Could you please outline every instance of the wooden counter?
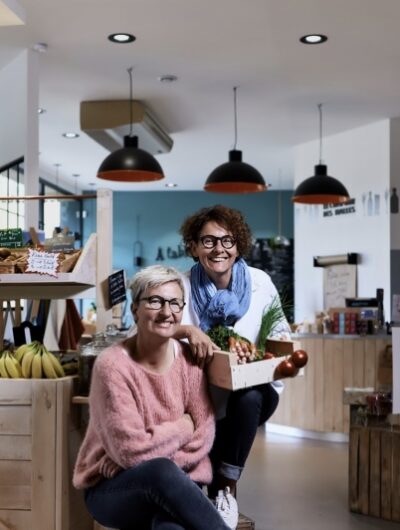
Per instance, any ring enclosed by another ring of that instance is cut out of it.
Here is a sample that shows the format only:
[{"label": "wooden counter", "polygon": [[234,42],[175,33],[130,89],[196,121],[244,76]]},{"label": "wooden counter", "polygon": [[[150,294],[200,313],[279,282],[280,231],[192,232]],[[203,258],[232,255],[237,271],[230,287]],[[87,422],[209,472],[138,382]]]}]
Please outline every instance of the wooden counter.
[{"label": "wooden counter", "polygon": [[285,379],[285,388],[280,398],[280,403],[277,410],[268,422],[302,429],[323,432],[349,433],[349,407],[343,404],[343,391],[345,387],[370,388],[378,389],[380,385],[378,378],[378,368],[380,356],[384,355],[387,346],[391,344],[391,337],[386,335],[361,337],[349,336],[332,336],[316,335],[304,337],[299,336],[295,339],[300,341],[303,349],[307,351],[309,359],[304,376],[292,379]]}]

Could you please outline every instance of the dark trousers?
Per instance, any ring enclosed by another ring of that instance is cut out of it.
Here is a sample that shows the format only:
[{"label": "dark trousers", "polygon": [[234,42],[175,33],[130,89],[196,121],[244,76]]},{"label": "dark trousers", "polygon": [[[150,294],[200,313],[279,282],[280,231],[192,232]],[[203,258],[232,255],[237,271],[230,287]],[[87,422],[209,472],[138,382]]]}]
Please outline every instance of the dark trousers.
[{"label": "dark trousers", "polygon": [[121,530],[229,530],[223,521],[216,509],[197,484],[190,479],[183,471],[170,460],[166,458],[155,458],[119,473],[113,479],[104,479],[94,486],[86,490],[85,495],[86,505],[93,518],[103,525]]},{"label": "dark trousers", "polygon": [[213,464],[214,473],[218,473],[230,479],[238,480],[244,467],[254,441],[258,427],[267,421],[277,408],[279,401],[279,395],[270,383],[231,392],[227,406],[226,417],[218,421],[216,427],[216,436],[210,456]]}]

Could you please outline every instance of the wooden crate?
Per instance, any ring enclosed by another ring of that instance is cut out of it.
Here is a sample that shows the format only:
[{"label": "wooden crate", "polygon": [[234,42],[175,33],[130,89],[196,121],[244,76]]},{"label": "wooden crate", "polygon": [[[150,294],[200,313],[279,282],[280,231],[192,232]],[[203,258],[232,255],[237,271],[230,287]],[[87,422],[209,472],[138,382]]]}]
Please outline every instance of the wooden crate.
[{"label": "wooden crate", "polygon": [[400,522],[400,429],[387,426],[367,427],[351,426],[350,431],[349,458],[349,507],[351,511],[394,521]]},{"label": "wooden crate", "polygon": [[[282,362],[283,356],[290,355],[294,351],[300,348],[300,343],[293,341],[283,341],[268,341],[268,352],[276,353],[277,357],[266,360],[256,361],[245,364],[238,364],[238,362],[236,354],[223,351],[214,352],[214,356],[212,361],[208,367],[208,380],[213,384],[219,387],[231,390],[236,390],[270,382],[277,379],[275,372],[276,367]],[[303,375],[305,369],[301,369],[297,375]]]},{"label": "wooden crate", "polygon": [[84,504],[82,493],[74,490],[71,484],[71,472],[81,440],[78,417],[79,408],[71,406],[73,378],[67,377],[54,380],[30,380],[18,379],[12,380],[0,379],[0,529],[5,530],[92,530],[93,524]]}]

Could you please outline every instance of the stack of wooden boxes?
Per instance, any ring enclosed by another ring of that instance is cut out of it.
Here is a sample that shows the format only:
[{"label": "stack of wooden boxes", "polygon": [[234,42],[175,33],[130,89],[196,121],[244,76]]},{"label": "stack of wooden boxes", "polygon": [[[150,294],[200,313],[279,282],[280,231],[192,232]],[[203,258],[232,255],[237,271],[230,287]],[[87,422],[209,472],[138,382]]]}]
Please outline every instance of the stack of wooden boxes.
[{"label": "stack of wooden boxes", "polygon": [[82,493],[73,489],[71,483],[71,472],[81,440],[79,413],[79,407],[71,407],[73,378],[67,377],[55,380],[17,380],[1,379],[0,388],[0,530],[92,530],[93,523],[83,502]]},{"label": "stack of wooden boxes", "polygon": [[351,511],[394,521],[400,522],[400,427],[395,428],[388,425],[384,426],[352,426],[350,430],[349,475],[349,507]]}]

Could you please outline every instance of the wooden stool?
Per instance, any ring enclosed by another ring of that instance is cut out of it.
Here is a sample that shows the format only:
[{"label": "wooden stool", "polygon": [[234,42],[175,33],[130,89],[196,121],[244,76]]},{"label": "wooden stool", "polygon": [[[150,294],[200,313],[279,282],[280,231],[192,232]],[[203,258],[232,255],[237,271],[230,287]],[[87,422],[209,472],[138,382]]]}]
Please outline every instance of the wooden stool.
[{"label": "wooden stool", "polygon": [[255,530],[255,523],[253,520],[246,516],[240,513],[239,516],[239,520],[237,528],[237,530]]},{"label": "wooden stool", "polygon": [[[246,516],[240,513],[237,528],[236,530],[255,530],[255,523],[253,520]],[[94,526],[93,530],[107,530],[96,522],[94,522]]]}]

